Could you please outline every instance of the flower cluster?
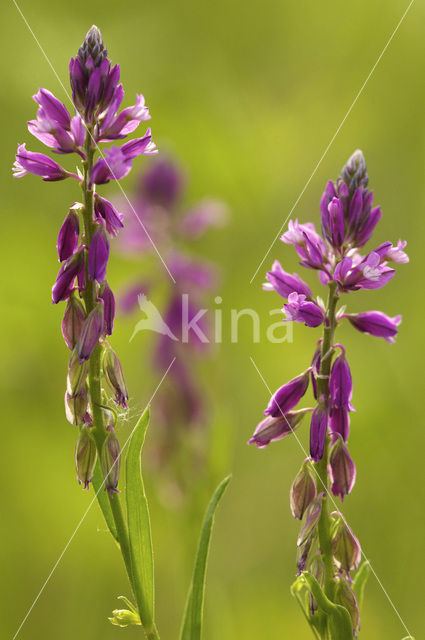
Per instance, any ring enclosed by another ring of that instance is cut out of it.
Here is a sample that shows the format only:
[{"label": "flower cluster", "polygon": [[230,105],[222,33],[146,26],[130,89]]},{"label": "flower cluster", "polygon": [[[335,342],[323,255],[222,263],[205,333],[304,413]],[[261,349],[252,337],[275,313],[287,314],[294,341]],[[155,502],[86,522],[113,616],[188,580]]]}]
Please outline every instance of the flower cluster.
[{"label": "flower cluster", "polygon": [[[342,294],[363,289],[377,289],[386,285],[396,273],[392,264],[409,262],[405,250],[406,242],[399,241],[397,246],[388,241],[363,255],[362,248],[368,242],[382,214],[380,207],[373,207],[373,193],[369,191],[365,160],[361,151],[356,151],[350,158],[337,181],[328,183],[320,203],[322,235],[318,234],[313,224],[290,221],[288,230],[280,237],[283,243],[293,245],[304,267],[318,272],[320,283],[329,290],[327,306],[320,297],[314,297],[310,288],[296,273],[290,275],[277,260],[266,276],[265,290],[273,290],[286,300],[282,308],[287,320],[302,323],[309,327],[323,326],[323,337],[319,341],[310,366],[303,373],[281,387],[274,393],[265,412],[266,418],[259,423],[250,442],[261,448],[292,433],[307,413],[311,413],[310,430],[310,456],[304,463],[291,488],[290,503],[294,517],[305,520],[298,541],[298,567],[300,571],[308,569],[324,587],[325,580],[333,581],[335,593],[351,601],[351,605],[344,604],[352,615],[353,629],[357,631],[359,620],[355,597],[350,587],[349,572],[357,567],[360,560],[360,545],[339,513],[322,513],[326,498],[325,489],[342,498],[352,491],[357,471],[347,446],[349,431],[353,382],[344,346],[334,342],[334,333],[338,324],[345,319],[359,331],[394,342],[402,316],[390,317],[380,311],[368,311],[361,313],[348,313],[336,307]],[[323,551],[327,544],[319,537],[318,520],[329,517],[330,521],[331,575],[325,575]],[[295,410],[311,384],[316,406]],[[312,602],[311,615],[315,611]]]},{"label": "flower cluster", "polygon": [[[162,373],[175,358],[166,380],[156,399],[157,413],[164,435],[158,451],[162,459],[177,447],[174,439],[178,437],[178,425],[189,427],[199,426],[205,422],[204,395],[197,381],[194,366],[194,358],[208,349],[208,327],[202,307],[204,293],[216,286],[217,274],[215,266],[188,253],[187,247],[195,242],[211,227],[222,226],[227,213],[223,204],[212,200],[203,200],[187,211],[182,208],[185,186],[185,179],[178,165],[170,159],[157,159],[141,176],[132,200],[139,220],[128,211],[124,202],[119,207],[125,212],[126,226],[117,244],[126,255],[149,255],[152,250],[152,239],[166,261],[175,282],[170,281],[165,294],[165,309],[161,316],[154,305],[147,297],[159,291],[164,281],[153,276],[148,280],[134,282],[122,295],[122,310],[127,313],[139,306],[146,318],[136,325],[136,330],[144,328],[156,328],[158,332],[153,355],[153,365]],[[197,318],[195,327],[199,332],[188,328],[193,318]]]},{"label": "flower cluster", "polygon": [[[113,332],[115,309],[115,298],[106,278],[111,236],[115,237],[123,226],[123,217],[110,202],[96,193],[96,186],[127,176],[135,158],[140,155],[152,155],[157,152],[149,130],[141,137],[101,151],[98,144],[123,139],[151,116],[142,95],[137,96],[135,105],[119,111],[124,95],[119,65],[111,66],[99,29],[93,26],[88,32],[75,58],[71,59],[69,70],[74,110],[73,115],[48,89],[40,89],[33,97],[38,106],[37,119],[27,122],[30,133],[57,154],[77,154],[82,160],[82,170],[72,174],[45,154],[28,151],[24,143],[19,145],[13,170],[15,178],[31,173],[48,181],[57,181],[72,177],[80,182],[84,198],[83,203],[76,202],[71,206],[59,231],[57,246],[60,268],[52,290],[52,303],[67,302],[62,324],[63,337],[70,351],[65,405],[67,420],[80,428],[80,434],[76,447],[75,456],[78,480],[87,487],[93,477],[98,451],[107,489],[112,493],[117,489],[119,466],[119,444],[114,432],[115,411],[103,406],[105,393],[98,382],[101,374],[112,391],[116,404],[126,407],[128,396],[120,362],[105,338]],[[88,377],[92,357],[99,363],[99,376]],[[94,415],[99,414],[96,445],[92,439],[94,434]],[[96,151],[100,151],[100,157],[94,161]]]}]

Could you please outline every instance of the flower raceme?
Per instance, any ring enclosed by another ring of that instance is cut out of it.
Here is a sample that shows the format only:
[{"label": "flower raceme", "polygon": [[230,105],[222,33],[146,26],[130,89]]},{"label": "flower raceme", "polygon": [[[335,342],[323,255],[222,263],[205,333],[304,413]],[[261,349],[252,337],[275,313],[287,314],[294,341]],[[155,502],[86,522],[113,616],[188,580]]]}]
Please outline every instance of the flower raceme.
[{"label": "flower raceme", "polygon": [[[280,387],[272,396],[265,412],[266,417],[258,424],[249,443],[262,448],[289,435],[299,426],[304,415],[310,412],[310,454],[295,479],[290,492],[290,507],[294,517],[305,520],[299,537],[297,563],[300,572],[306,570],[314,575],[318,562],[322,568],[321,585],[334,583],[327,596],[333,593],[347,604],[355,633],[358,628],[359,616],[356,599],[349,586],[350,572],[358,567],[361,554],[359,543],[339,513],[329,514],[326,495],[329,491],[342,499],[354,489],[356,468],[348,449],[350,414],[354,409],[352,405],[353,381],[344,346],[333,341],[337,325],[345,319],[358,331],[394,342],[402,316],[391,317],[379,311],[356,313],[345,312],[345,307],[337,310],[341,295],[361,290],[374,290],[386,286],[395,275],[394,265],[408,262],[405,241],[385,242],[365,254],[363,248],[370,238],[382,216],[381,208],[373,205],[373,193],[369,191],[365,160],[361,151],[356,151],[347,162],[336,182],[328,182],[320,202],[322,236],[317,232],[313,224],[290,221],[281,241],[294,247],[303,267],[317,272],[320,284],[328,289],[328,301],[326,305],[320,297],[314,297],[310,287],[297,273],[288,273],[276,260],[266,275],[265,291],[274,291],[285,300],[282,310],[286,317],[282,320],[302,323],[311,328],[323,326],[323,337],[318,341],[311,365],[305,372]],[[303,409],[297,408],[306,393],[310,378],[316,407]],[[312,621],[317,605],[306,609],[307,618]],[[330,520],[328,525],[318,526],[326,519]],[[315,602],[310,593],[310,604]],[[322,488],[327,491],[316,495]]]},{"label": "flower raceme", "polygon": [[[100,367],[96,380],[106,380],[116,403],[125,408],[128,397],[121,365],[105,338],[112,334],[115,314],[115,299],[106,279],[111,237],[115,237],[123,227],[123,216],[111,203],[96,192],[97,186],[125,177],[131,169],[134,161],[140,155],[150,156],[157,153],[150,128],[140,137],[118,144],[151,117],[142,94],[138,94],[134,105],[120,110],[124,97],[119,64],[111,65],[99,29],[93,25],[69,66],[73,107],[72,112],[47,89],[40,88],[33,98],[38,107],[36,118],[28,122],[28,131],[54,153],[62,155],[76,154],[82,162],[82,169],[71,173],[46,154],[28,151],[25,144],[19,144],[13,169],[15,177],[20,178],[30,173],[48,181],[59,181],[72,177],[80,183],[84,197],[84,203],[76,202],[70,207],[59,231],[57,249],[60,266],[52,291],[52,303],[67,302],[62,324],[62,332],[67,347],[71,350],[65,399],[65,410],[68,421],[79,427],[80,433],[75,455],[78,480],[87,488],[92,479],[97,453],[106,475],[105,485],[111,495],[117,490],[119,470],[119,445],[115,435],[114,424],[95,424],[94,415],[100,402],[104,403],[107,397],[99,382],[90,381],[90,360],[96,352],[95,367]],[[98,144],[111,142],[115,144],[101,152]],[[98,150],[101,157],[94,158]]]}]

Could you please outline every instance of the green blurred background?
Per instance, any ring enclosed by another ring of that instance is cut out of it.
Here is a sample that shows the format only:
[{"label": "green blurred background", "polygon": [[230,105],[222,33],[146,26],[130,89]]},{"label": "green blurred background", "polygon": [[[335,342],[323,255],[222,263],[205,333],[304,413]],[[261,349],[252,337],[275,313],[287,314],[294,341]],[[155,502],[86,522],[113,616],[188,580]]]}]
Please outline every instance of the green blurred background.
[{"label": "green blurred background", "polygon": [[[280,304],[276,296],[260,291],[265,268],[277,257],[290,271],[296,268],[295,253],[277,241],[252,286],[250,279],[407,6],[407,0],[360,0],[356,2],[251,0],[161,2],[77,0],[71,3],[21,0],[20,7],[67,88],[67,65],[93,22],[100,26],[112,60],[121,64],[127,104],[142,90],[150,107],[155,142],[181,160],[191,176],[190,200],[209,194],[227,201],[232,213],[228,228],[211,232],[196,251],[220,263],[225,277],[220,292],[225,319],[233,308],[253,307],[268,323],[268,312]],[[327,179],[334,178],[354,148],[365,150],[371,186],[384,214],[375,236],[376,242],[406,238],[411,261],[383,291],[360,293],[349,299],[350,310],[381,309],[390,314],[403,313],[403,323],[395,346],[342,327],[338,337],[346,344],[355,382],[350,448],[358,469],[357,485],[342,509],[411,633],[418,639],[425,637],[424,587],[423,376],[424,349],[423,248],[425,189],[425,7],[416,1],[293,213],[303,221],[319,221],[318,202]],[[79,197],[76,182],[46,184],[32,176],[13,182],[10,170],[17,142],[27,141],[29,149],[42,151],[40,143],[31,139],[25,124],[36,112],[31,96],[42,85],[66,101],[65,95],[12,2],[3,3],[0,46],[2,50],[2,292],[1,339],[2,435],[1,439],[2,515],[0,622],[4,639],[12,637],[92,498],[78,489],[73,468],[74,429],[64,419],[63,400],[67,351],[58,329],[64,307],[50,304],[50,290],[57,271],[56,236],[68,205]],[[245,446],[269,396],[248,358],[252,355],[272,389],[296,374],[309,362],[318,334],[296,325],[293,344],[271,345],[262,333],[261,344],[254,344],[248,320],[237,344],[231,344],[229,333],[201,369],[208,386],[212,412],[209,467],[182,508],[170,509],[159,498],[157,473],[146,474],[151,503],[157,574],[158,624],[164,640],[176,638],[204,505],[215,483],[230,470],[234,478],[219,510],[210,559],[204,640],[310,638],[310,633],[288,590],[293,577],[297,526],[288,509],[288,489],[303,456],[295,440],[288,439],[261,452]],[[118,594],[129,594],[118,555],[94,504],[19,635],[22,640],[139,637],[139,630],[118,631],[106,622]],[[160,377],[142,362],[149,351],[149,335],[129,343],[135,317],[117,320],[113,343],[124,365],[132,398],[131,419],[148,399]],[[374,577],[370,577],[362,620],[362,639],[400,640],[407,634]],[[109,270],[112,289],[131,278],[138,265],[115,255]],[[298,432],[306,446],[309,432],[306,426]],[[130,191],[135,174],[121,183]],[[102,193],[115,193],[117,188],[109,185]],[[155,438],[155,418],[148,438]],[[314,284],[314,274],[304,274]]]}]

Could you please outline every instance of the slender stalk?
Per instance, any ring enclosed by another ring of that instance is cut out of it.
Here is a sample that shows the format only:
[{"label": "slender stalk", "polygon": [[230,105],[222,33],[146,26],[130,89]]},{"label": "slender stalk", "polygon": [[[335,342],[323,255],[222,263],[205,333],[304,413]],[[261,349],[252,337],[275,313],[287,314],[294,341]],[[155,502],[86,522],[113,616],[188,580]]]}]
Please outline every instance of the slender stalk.
[{"label": "slender stalk", "polygon": [[[336,290],[336,282],[331,282],[329,286],[329,291],[325,324],[322,343],[319,376],[317,383],[319,403],[326,407],[328,403],[329,395],[329,379],[332,356],[332,350],[336,323],[335,314],[338,297]],[[325,592],[328,597],[333,598],[334,582],[333,578],[334,572],[331,550],[331,546],[329,509],[327,492],[326,492],[322,502],[322,511],[318,526],[320,547],[324,562],[326,575],[325,584]],[[315,465],[321,481],[321,489],[329,492],[329,477],[328,473],[329,455],[329,438],[327,438],[322,459]]]}]

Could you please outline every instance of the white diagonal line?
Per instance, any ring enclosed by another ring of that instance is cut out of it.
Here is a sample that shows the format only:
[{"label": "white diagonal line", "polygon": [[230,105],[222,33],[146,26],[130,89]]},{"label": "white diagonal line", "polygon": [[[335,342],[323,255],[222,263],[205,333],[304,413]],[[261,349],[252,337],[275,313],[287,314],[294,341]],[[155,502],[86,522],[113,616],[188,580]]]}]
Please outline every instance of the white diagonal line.
[{"label": "white diagonal line", "polygon": [[[98,495],[105,483],[106,478],[105,477],[98,490],[80,520],[52,568],[50,572],[37,595],[28,610],[12,639],[15,640],[46,587],[74,538],[81,526],[92,506],[96,500]],[[154,398],[175,361],[177,357],[174,357],[151,396],[145,408],[140,414],[141,416],[154,399]],[[126,447],[137,425],[138,419],[135,426],[122,447],[121,452],[122,453]],[[107,478],[120,458],[117,458],[112,465],[110,470],[106,477]]]},{"label": "white diagonal line", "polygon": [[251,285],[257,274],[283,230],[286,224],[302,197],[325,157],[348,117],[364,90],[380,61],[385,53],[400,27],[415,0],[411,0],[387,42],[381,52],[379,56],[366,78],[341,122],[340,123],[312,172],[289,212],[287,216],[255,271],[250,281]]},{"label": "white diagonal line", "polygon": [[[97,150],[104,161],[114,179],[116,180],[117,184],[128,204],[130,208],[143,230],[160,260],[174,283],[175,285],[176,281],[146,227],[130,201],[121,184],[110,167],[104,154],[83,121],[84,128],[89,135]],[[22,11],[15,0],[12,1],[39,48],[55,76],[70,102],[72,103],[72,99],[70,95],[59,76],[45,51],[28,22]]]},{"label": "white diagonal line", "polygon": [[[375,571],[370,561],[366,556],[362,547],[361,549],[361,553],[364,559],[369,565],[374,576],[402,625],[405,631],[408,633],[409,637],[412,637],[406,625],[388,593]],[[327,487],[323,482],[314,465],[313,464],[313,469],[324,489],[327,495],[335,508],[341,515],[344,522],[347,527],[349,526],[339,506],[335,501],[333,496],[329,491]],[[295,431],[291,426],[284,413],[280,411],[283,418],[286,420],[287,424],[306,458],[310,457],[303,446]],[[272,392],[264,377],[260,371],[252,356],[250,356],[250,360],[271,396]]]}]

